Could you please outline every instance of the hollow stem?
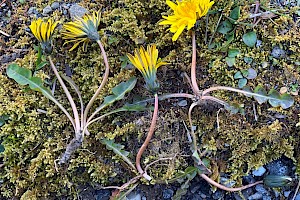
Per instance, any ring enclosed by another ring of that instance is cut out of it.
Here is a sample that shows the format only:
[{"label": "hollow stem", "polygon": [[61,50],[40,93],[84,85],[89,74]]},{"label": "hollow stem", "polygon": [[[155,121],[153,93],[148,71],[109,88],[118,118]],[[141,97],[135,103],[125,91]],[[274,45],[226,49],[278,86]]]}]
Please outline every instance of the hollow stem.
[{"label": "hollow stem", "polygon": [[154,110],[152,119],[150,128],[147,136],[144,142],[139,150],[137,155],[136,158],[136,167],[139,173],[143,175],[144,178],[150,181],[152,179],[142,168],[140,163],[141,159],[143,153],[147,147],[151,139],[155,129],[157,117],[158,117],[158,96],[159,95],[155,94],[155,99]]},{"label": "hollow stem", "polygon": [[[105,73],[104,73],[102,81],[99,87],[93,96],[90,100],[84,112],[84,123],[86,123],[86,121],[89,110],[99,94],[102,88],[103,88],[107,81],[109,73],[109,66],[107,56],[103,46],[99,40],[97,40],[97,42],[101,50],[102,55],[104,60],[105,66]],[[84,125],[85,127],[85,124]]]},{"label": "hollow stem", "polygon": [[235,188],[230,188],[220,184],[216,182],[207,176],[208,175],[202,174],[198,174],[209,183],[214,186],[220,189],[230,192],[235,192],[247,189],[248,188],[255,186],[255,185],[263,183],[263,181],[258,181],[252,184],[246,185],[241,187]]},{"label": "hollow stem", "polygon": [[192,57],[191,74],[191,80],[192,82],[193,90],[196,96],[199,92],[199,88],[197,84],[196,73],[196,44],[195,33],[193,30],[192,35]]},{"label": "hollow stem", "polygon": [[72,108],[74,116],[75,122],[75,130],[76,138],[79,137],[80,131],[80,123],[78,111],[75,104],[73,99],[70,93],[65,85],[56,68],[52,60],[51,56],[48,56],[48,57],[50,64],[51,67],[53,71],[61,85],[65,93]]}]

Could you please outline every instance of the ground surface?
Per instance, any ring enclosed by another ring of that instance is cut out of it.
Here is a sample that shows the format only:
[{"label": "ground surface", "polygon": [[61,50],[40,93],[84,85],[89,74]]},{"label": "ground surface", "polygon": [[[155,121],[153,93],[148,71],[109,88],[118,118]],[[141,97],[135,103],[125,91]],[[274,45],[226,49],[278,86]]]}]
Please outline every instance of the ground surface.
[{"label": "ground surface", "polygon": [[[267,174],[291,176],[294,180],[292,184],[283,188],[271,189],[261,184],[240,193],[227,193],[212,187],[197,176],[187,183],[187,187],[183,189],[184,180],[164,184],[177,177],[178,173],[193,165],[185,124],[188,126],[187,114],[191,101],[183,98],[161,101],[156,132],[144,156],[144,166],[159,158],[174,157],[171,161],[157,163],[150,168],[149,172],[155,181],[149,184],[144,180],[127,195],[127,199],[190,199],[292,199],[298,182],[300,141],[298,128],[300,108],[298,95],[300,43],[299,25],[300,13],[298,1],[260,1],[260,7],[256,21],[257,25],[253,27],[253,18],[248,17],[255,12],[255,1],[216,1],[206,25],[205,17],[200,21],[196,30],[197,40],[197,76],[200,89],[205,89],[214,85],[239,86],[239,79],[233,77],[236,73],[243,70],[254,69],[257,75],[254,79],[248,79],[246,84],[253,88],[260,84],[268,91],[273,88],[287,91],[296,101],[290,109],[273,108],[267,104],[259,105],[255,100],[231,93],[218,92],[213,95],[226,101],[244,104],[245,114],[231,114],[216,103],[206,102],[193,111],[193,121],[199,141],[199,148],[211,162],[212,178],[219,182],[233,186],[245,185],[263,179]],[[101,189],[102,186],[120,186],[135,176],[128,166],[117,156],[100,142],[101,138],[115,139],[116,143],[122,144],[133,161],[148,129],[152,112],[148,111],[137,113],[114,115],[91,127],[91,136],[87,137],[82,147],[73,156],[70,162],[57,171],[54,162],[63,152],[68,141],[74,136],[67,119],[58,108],[41,95],[17,84],[5,75],[8,64],[15,62],[24,67],[34,71],[37,54],[33,46],[38,44],[28,28],[32,19],[42,17],[47,18],[51,16],[62,24],[70,20],[73,15],[79,15],[92,10],[101,10],[102,16],[100,36],[108,54],[111,71],[108,85],[100,95],[96,108],[105,96],[111,94],[111,88],[134,75],[138,77],[138,83],[132,92],[124,100],[109,109],[116,109],[126,102],[152,97],[145,91],[142,77],[123,59],[125,55],[141,45],[156,43],[160,51],[160,56],[171,64],[158,70],[158,77],[161,87],[158,94],[185,92],[192,93],[184,73],[190,74],[191,51],[191,36],[186,30],[177,42],[171,42],[172,34],[164,27],[158,25],[162,15],[172,14],[164,1],[156,0],[145,1],[137,0],[103,1],[59,1],[1,0],[0,5],[0,103],[0,135],[3,147],[1,173],[1,199],[108,199],[116,193],[113,189]],[[55,53],[55,62],[59,70],[70,75],[79,87],[86,104],[99,84],[104,70],[102,58],[96,45],[91,43],[87,53],[80,48],[68,53],[69,45],[62,47],[63,41],[60,36],[61,24],[54,35]],[[234,33],[232,39],[228,39],[229,35],[215,30],[219,19],[221,25],[225,23],[226,18],[219,15],[229,17],[232,10],[240,6],[241,16],[230,31]],[[49,65],[34,73],[45,80],[46,86],[51,88],[54,77]],[[257,40],[253,48],[247,47],[243,41],[242,36],[249,31],[256,31]],[[228,51],[237,48],[240,52],[232,66]],[[58,86],[54,95],[67,106],[66,99]],[[205,39],[206,26],[208,39]],[[39,110],[46,111],[42,115]],[[211,46],[207,45],[211,39]]]}]

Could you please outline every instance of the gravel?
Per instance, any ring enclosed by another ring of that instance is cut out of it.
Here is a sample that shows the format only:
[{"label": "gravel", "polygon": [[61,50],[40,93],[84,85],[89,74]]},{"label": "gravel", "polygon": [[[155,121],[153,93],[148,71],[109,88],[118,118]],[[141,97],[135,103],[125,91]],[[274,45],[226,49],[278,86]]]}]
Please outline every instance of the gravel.
[{"label": "gravel", "polygon": [[49,14],[53,11],[51,7],[52,6],[47,5],[49,6],[46,6],[43,10],[42,14],[44,15],[48,15]]},{"label": "gravel", "polygon": [[77,17],[81,17],[87,13],[87,10],[83,7],[77,4],[72,5],[69,9],[69,12],[70,16],[72,19],[77,16]]}]

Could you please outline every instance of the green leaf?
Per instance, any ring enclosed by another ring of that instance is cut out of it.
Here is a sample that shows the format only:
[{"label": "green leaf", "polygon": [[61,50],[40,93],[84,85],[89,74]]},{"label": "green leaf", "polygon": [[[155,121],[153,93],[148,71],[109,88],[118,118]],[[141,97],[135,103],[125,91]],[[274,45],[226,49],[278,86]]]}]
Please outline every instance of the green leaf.
[{"label": "green leaf", "polygon": [[273,99],[269,99],[269,102],[271,106],[276,107],[280,106],[280,105],[281,100],[280,93],[273,89],[272,88],[269,92],[268,96],[272,98]]},{"label": "green leaf", "polygon": [[249,73],[248,70],[242,69],[241,72],[243,76],[243,77],[247,77]]},{"label": "green leaf", "polygon": [[168,182],[166,183],[172,183],[176,181],[181,182],[179,183],[183,182],[183,180],[187,178],[191,180],[192,179],[196,176],[198,169],[196,167],[190,166],[186,168],[185,171],[181,171],[174,176],[176,177],[166,181]]},{"label": "green leaf", "polygon": [[253,79],[257,77],[257,73],[256,70],[252,69],[254,68],[249,68],[248,70],[248,74],[245,76],[249,81],[249,79]]},{"label": "green leaf", "polygon": [[231,12],[229,17],[235,20],[238,20],[240,16],[240,6],[238,6],[234,8]]},{"label": "green leaf", "polygon": [[236,103],[232,103],[234,104],[226,104],[224,107],[226,110],[233,114],[237,114],[239,111],[240,106]]},{"label": "green leaf", "polygon": [[256,32],[252,31],[251,32],[245,33],[242,38],[245,44],[250,47],[254,47],[256,43],[257,39],[257,37]]},{"label": "green leaf", "polygon": [[242,78],[240,79],[239,79],[238,83],[238,87],[240,88],[244,88],[242,87],[246,86],[247,82],[247,79],[246,78]]},{"label": "green leaf", "polygon": [[149,110],[150,108],[145,107],[145,105],[139,104],[125,104],[124,106],[119,109],[123,109],[125,111],[137,111],[137,112]]},{"label": "green leaf", "polygon": [[248,64],[251,64],[253,60],[253,58],[249,57],[244,57],[244,62]]},{"label": "green leaf", "polygon": [[243,77],[240,71],[239,71],[235,73],[234,78],[234,79],[238,79],[243,78]]},{"label": "green leaf", "polygon": [[291,95],[284,93],[286,94],[282,94],[280,98],[281,102],[280,100],[280,106],[284,109],[286,109],[290,107],[294,104],[294,100]]},{"label": "green leaf", "polygon": [[226,57],[225,60],[228,66],[230,67],[234,66],[235,62],[235,58],[230,57]]},{"label": "green leaf", "polygon": [[5,124],[5,120],[6,122],[9,118],[9,116],[7,115],[4,115],[0,116],[0,127],[4,125]]},{"label": "green leaf", "polygon": [[240,54],[240,53],[239,49],[229,49],[228,52],[228,57],[233,58]]},{"label": "green leaf", "polygon": [[233,29],[233,27],[229,20],[226,20],[222,22],[219,26],[217,30],[219,32],[223,34],[226,34]]},{"label": "green leaf", "polygon": [[7,73],[8,77],[14,79],[18,84],[23,85],[29,85],[30,88],[36,91],[38,91],[40,92],[46,97],[52,101],[57,105],[58,105],[61,110],[67,115],[69,119],[73,119],[72,118],[65,108],[57,101],[50,91],[50,90],[43,86],[43,80],[38,77],[32,77],[32,72],[28,69],[19,67],[18,65],[14,63],[15,64],[10,64],[7,69]]},{"label": "green leaf", "polygon": [[128,152],[124,150],[123,151],[124,145],[118,144],[119,143],[114,143],[114,140],[102,139],[101,142],[103,144],[107,146],[105,147],[109,150],[113,150],[112,151],[123,159],[131,168],[135,170],[135,166],[132,163],[127,156],[129,155],[129,152]]},{"label": "green leaf", "polygon": [[35,70],[37,71],[41,69],[47,65],[48,64],[50,63],[46,61],[42,61],[44,62],[40,62],[36,67]]},{"label": "green leaf", "polygon": [[285,93],[285,94],[280,95],[276,90],[272,89],[270,90],[268,95],[262,86],[257,86],[254,91],[253,93],[250,88],[251,87],[246,86],[242,89],[247,92],[246,94],[244,93],[245,96],[250,97],[254,97],[254,99],[258,101],[259,104],[261,104],[267,101],[269,102],[271,106],[276,107],[280,106],[284,109],[286,109],[290,107],[294,104],[294,100],[291,95]]},{"label": "green leaf", "polygon": [[123,82],[122,82],[112,89],[112,91],[113,95],[108,96],[104,98],[104,102],[103,104],[107,106],[115,102],[116,101],[123,99],[126,93],[130,92],[134,87],[137,81],[138,80],[134,77],[133,77],[128,80],[129,81]]},{"label": "green leaf", "polygon": [[260,104],[261,104],[267,101],[268,99],[267,93],[266,93],[265,89],[261,86],[260,85],[258,86],[254,89],[254,93],[259,94],[259,96],[254,96],[254,99]]}]

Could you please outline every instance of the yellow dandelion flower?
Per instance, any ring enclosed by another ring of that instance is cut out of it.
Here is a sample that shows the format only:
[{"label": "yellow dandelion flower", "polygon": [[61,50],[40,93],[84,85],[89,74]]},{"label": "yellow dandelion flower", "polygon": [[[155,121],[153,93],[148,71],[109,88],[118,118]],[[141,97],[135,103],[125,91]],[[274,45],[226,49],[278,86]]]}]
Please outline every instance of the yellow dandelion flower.
[{"label": "yellow dandelion flower", "polygon": [[98,28],[100,24],[100,12],[94,12],[90,15],[86,15],[81,18],[77,17],[76,16],[75,21],[66,23],[63,27],[62,36],[63,34],[63,39],[70,40],[66,42],[65,41],[64,45],[68,43],[73,42],[75,43],[71,49],[69,50],[71,51],[75,49],[80,43],[83,43],[83,50],[86,51],[88,42],[91,40],[93,41],[97,41],[100,39],[98,31]]},{"label": "yellow dandelion flower", "polygon": [[214,3],[214,1],[206,0],[188,0],[176,1],[177,4],[176,4],[169,0],[165,1],[169,7],[174,11],[174,15],[168,16],[162,16],[165,20],[159,23],[161,25],[171,25],[170,29],[170,32],[175,33],[172,38],[173,41],[176,41],[185,28],[187,27],[187,30],[190,30],[195,24],[197,20],[203,16],[205,16],[211,7]]},{"label": "yellow dandelion flower", "polygon": [[135,49],[135,54],[134,56],[128,53],[127,56],[132,64],[141,72],[145,80],[147,89],[154,92],[159,88],[159,84],[156,81],[156,76],[157,68],[168,63],[162,62],[160,58],[158,58],[158,50],[156,49],[156,45],[148,45],[147,48],[147,52],[143,46],[139,49]]},{"label": "yellow dandelion flower", "polygon": [[46,21],[45,23],[40,17],[39,19],[32,21],[30,26],[29,27],[34,35],[41,44],[41,46],[45,52],[50,53],[51,53],[52,49],[52,42],[51,40],[54,30],[56,27],[58,23],[58,22],[53,23],[52,19],[48,19],[47,23]]}]

